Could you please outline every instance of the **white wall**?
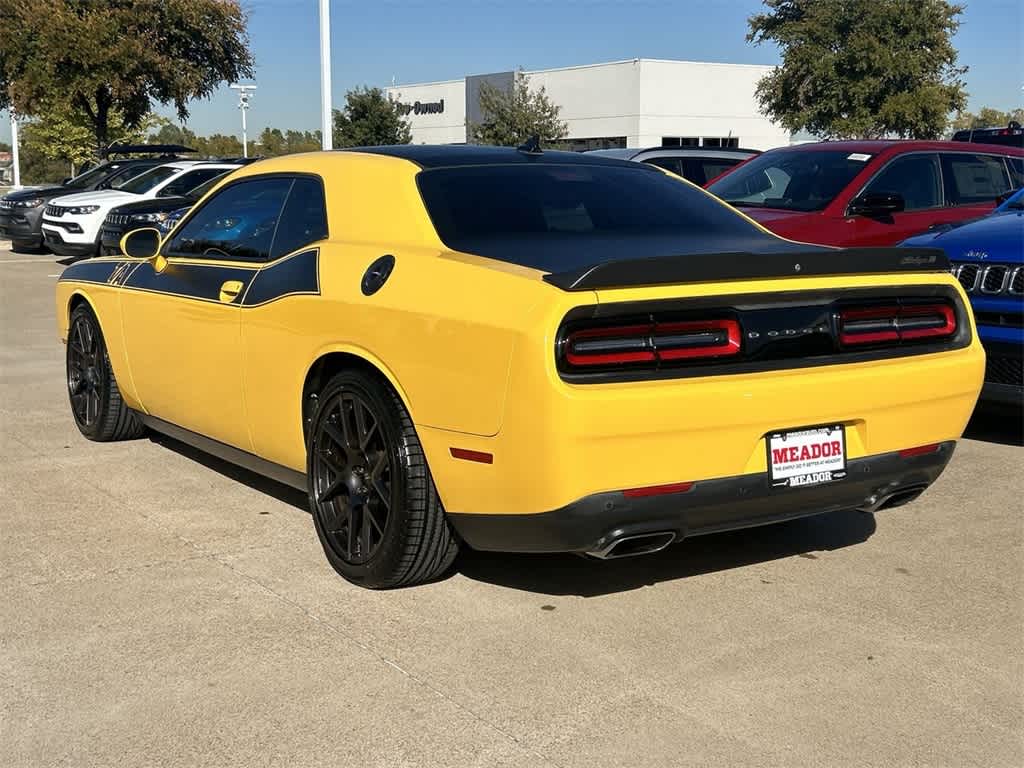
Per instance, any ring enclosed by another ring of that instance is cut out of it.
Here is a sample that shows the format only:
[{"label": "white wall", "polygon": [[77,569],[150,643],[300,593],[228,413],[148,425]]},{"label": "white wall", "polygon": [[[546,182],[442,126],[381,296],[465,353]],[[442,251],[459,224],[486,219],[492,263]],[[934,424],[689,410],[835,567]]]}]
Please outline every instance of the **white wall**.
[{"label": "white wall", "polygon": [[414,144],[443,144],[462,143],[466,142],[465,119],[465,79],[450,81],[413,85],[397,86],[386,89],[387,94],[395,100],[403,103],[412,104],[418,101],[426,103],[444,100],[444,112],[439,114],[408,114]]},{"label": "white wall", "polygon": [[762,115],[754,93],[758,81],[773,70],[770,66],[648,60],[641,60],[640,138],[641,146],[658,146],[663,136],[738,137],[740,146],[758,149],[768,149],[789,144],[789,132]]},{"label": "white wall", "polygon": [[[559,105],[571,139],[625,136],[629,147],[661,146],[663,136],[738,137],[740,146],[764,150],[789,143],[789,133],[761,115],[754,95],[756,83],[773,68],[764,66],[638,59],[627,61],[526,72],[532,88],[544,87],[551,100]],[[465,141],[465,80],[402,86],[386,89],[391,96],[404,103],[446,101],[443,114],[409,115],[414,143],[461,143]]]},{"label": "white wall", "polygon": [[590,138],[626,136],[628,146],[638,146],[641,106],[640,65],[630,61],[526,72],[531,88],[538,89],[543,86],[552,102],[561,107],[560,118],[567,123],[567,136],[574,138]]}]

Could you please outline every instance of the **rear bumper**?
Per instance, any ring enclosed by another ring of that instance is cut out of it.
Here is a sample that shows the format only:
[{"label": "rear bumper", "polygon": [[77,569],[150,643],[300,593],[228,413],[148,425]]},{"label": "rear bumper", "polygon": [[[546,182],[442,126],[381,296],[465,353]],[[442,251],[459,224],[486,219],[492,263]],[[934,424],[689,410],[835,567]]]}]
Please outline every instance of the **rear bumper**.
[{"label": "rear bumper", "polygon": [[825,485],[792,489],[771,488],[766,472],[697,482],[686,492],[628,499],[620,491],[590,495],[556,510],[537,514],[449,514],[450,521],[466,543],[478,550],[520,552],[599,552],[618,537],[670,531],[678,538],[766,524],[841,510],[860,509],[871,512],[911,500],[939,476],[953,455],[955,441],[946,441],[933,453],[903,458],[897,451],[848,461],[848,477]]}]

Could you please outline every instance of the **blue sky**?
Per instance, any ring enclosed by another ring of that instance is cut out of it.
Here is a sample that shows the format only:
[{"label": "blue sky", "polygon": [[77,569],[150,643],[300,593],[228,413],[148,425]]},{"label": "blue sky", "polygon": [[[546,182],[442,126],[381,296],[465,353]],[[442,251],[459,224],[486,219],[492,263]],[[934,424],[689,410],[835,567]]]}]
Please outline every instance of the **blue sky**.
[{"label": "blue sky", "polygon": [[[465,75],[517,68],[537,69],[640,57],[770,64],[778,62],[778,52],[771,46],[753,46],[745,42],[746,18],[761,8],[760,0],[562,0],[556,3],[527,0],[332,0],[333,99],[336,106],[343,102],[345,91],[361,83],[379,86],[460,78]],[[319,49],[317,0],[242,0],[249,15],[250,44],[257,63],[257,89],[249,114],[250,136],[268,126],[309,130],[319,127]],[[1024,5],[1017,0],[967,0],[961,28],[955,39],[961,63],[970,67],[967,78],[971,110],[990,105],[1004,110],[1024,104]],[[224,87],[209,100],[194,102],[188,126],[201,135],[216,132],[241,134],[236,95]],[[0,139],[9,140],[9,122],[0,119]]]}]

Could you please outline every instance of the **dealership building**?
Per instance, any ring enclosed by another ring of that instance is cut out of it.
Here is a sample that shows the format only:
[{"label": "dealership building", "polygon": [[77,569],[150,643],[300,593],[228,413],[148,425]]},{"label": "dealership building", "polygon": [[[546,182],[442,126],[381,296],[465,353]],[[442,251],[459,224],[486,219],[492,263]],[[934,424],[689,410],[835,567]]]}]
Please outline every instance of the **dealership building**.
[{"label": "dealership building", "polygon": [[[524,72],[533,90],[543,86],[552,102],[561,108],[560,117],[568,126],[563,148],[575,150],[620,147],[682,146],[733,146],[766,149],[790,143],[790,133],[761,114],[754,93],[759,80],[774,69],[770,66],[643,59]],[[413,143],[444,144],[466,143],[468,124],[483,122],[479,102],[480,86],[486,82],[507,91],[512,85],[514,72],[509,71],[440,82],[392,86],[387,94],[401,105],[410,122]]]}]

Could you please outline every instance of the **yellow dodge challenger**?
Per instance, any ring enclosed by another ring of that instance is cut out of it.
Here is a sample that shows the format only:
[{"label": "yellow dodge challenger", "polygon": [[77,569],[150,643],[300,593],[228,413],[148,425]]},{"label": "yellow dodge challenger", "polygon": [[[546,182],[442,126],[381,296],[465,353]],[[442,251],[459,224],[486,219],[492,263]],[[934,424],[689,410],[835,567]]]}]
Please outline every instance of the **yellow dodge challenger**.
[{"label": "yellow dodge challenger", "polygon": [[123,256],[85,260],[66,269],[56,287],[56,307],[73,419],[92,440],[128,439],[156,430],[308,492],[315,528],[330,564],[346,579],[369,588],[394,587],[434,579],[450,568],[459,547],[516,552],[577,552],[608,559],[657,551],[684,537],[839,510],[874,512],[910,501],[936,479],[949,460],[981,390],[984,359],[965,296],[939,251],[905,249],[839,250],[781,240],[699,188],[650,166],[586,155],[512,148],[400,146],[300,155],[261,161],[234,172],[211,190],[164,238],[156,229],[135,230],[122,240]]}]

